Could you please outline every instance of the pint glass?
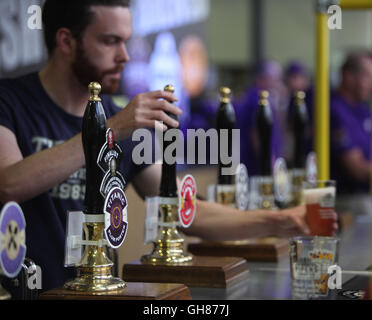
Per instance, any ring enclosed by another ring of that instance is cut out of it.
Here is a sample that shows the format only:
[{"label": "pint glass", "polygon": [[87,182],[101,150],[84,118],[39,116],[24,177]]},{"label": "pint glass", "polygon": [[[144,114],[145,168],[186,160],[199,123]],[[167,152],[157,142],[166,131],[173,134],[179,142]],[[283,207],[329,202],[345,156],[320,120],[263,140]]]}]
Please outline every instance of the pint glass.
[{"label": "pint glass", "polygon": [[307,182],[303,182],[303,202],[306,206],[306,221],[311,231],[311,235],[322,236],[333,236],[333,225],[334,221],[333,217],[335,204],[336,192],[336,182],[333,180],[322,181],[318,180],[319,181]]},{"label": "pint glass", "polygon": [[333,297],[328,287],[329,273],[328,275],[329,267],[337,265],[338,261],[339,245],[339,239],[332,237],[318,237],[307,236],[303,237],[290,238],[290,263],[291,277],[292,299],[298,300],[319,299],[328,299]]}]

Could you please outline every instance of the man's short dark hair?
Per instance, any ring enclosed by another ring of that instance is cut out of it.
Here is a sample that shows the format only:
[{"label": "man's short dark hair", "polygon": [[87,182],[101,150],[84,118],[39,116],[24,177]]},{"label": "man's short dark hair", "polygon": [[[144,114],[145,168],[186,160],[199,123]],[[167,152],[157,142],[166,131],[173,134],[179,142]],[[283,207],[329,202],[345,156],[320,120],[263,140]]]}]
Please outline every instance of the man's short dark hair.
[{"label": "man's short dark hair", "polygon": [[355,73],[359,73],[361,72],[363,67],[362,60],[367,58],[371,60],[372,56],[370,52],[364,51],[360,51],[356,52],[353,52],[348,55],[345,60],[343,64],[341,69],[342,73],[347,72]]},{"label": "man's short dark hair", "polygon": [[63,27],[68,28],[72,33],[74,37],[80,40],[83,33],[86,28],[91,22],[94,15],[90,7],[95,5],[106,6],[115,6],[130,7],[130,0],[46,0],[43,8],[42,17],[45,42],[50,56],[52,54],[56,46],[56,35],[58,30]]}]

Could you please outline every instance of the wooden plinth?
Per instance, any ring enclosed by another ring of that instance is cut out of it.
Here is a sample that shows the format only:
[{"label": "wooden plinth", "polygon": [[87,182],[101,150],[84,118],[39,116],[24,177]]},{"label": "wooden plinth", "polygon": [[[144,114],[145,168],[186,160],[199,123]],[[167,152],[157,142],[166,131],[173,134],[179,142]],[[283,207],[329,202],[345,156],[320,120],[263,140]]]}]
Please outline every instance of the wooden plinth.
[{"label": "wooden plinth", "polygon": [[253,239],[241,241],[221,242],[200,241],[188,243],[188,251],[197,256],[214,256],[237,257],[241,257],[249,261],[277,262],[281,256],[288,255],[289,249],[289,243],[287,239],[267,238],[262,239]]},{"label": "wooden plinth", "polygon": [[82,292],[67,290],[63,288],[59,288],[48,291],[40,295],[40,299],[45,300],[191,300],[189,289],[185,285],[181,284],[159,283],[148,283],[126,282],[126,288],[120,291],[115,291],[99,293]]},{"label": "wooden plinth", "polygon": [[248,266],[245,260],[240,258],[220,257],[197,257],[195,256],[191,262],[175,265],[159,265],[145,264],[138,260],[124,265],[123,270],[123,280],[128,281],[162,282],[175,283],[183,283],[188,286],[197,287],[220,288],[224,288],[240,281],[246,277],[248,272]]}]

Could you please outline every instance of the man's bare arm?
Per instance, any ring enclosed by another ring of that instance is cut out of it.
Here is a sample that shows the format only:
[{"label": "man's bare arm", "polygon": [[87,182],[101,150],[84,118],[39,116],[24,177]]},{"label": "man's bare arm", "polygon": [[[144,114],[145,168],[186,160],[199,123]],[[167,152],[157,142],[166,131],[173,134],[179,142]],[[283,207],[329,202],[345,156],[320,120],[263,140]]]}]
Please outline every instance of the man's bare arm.
[{"label": "man's bare arm", "polygon": [[[216,240],[233,240],[269,236],[288,237],[296,235],[306,234],[309,232],[305,222],[305,209],[303,206],[285,210],[277,211],[259,210],[247,211],[243,211],[218,204],[197,200],[196,218],[189,229],[183,229],[184,233],[191,236],[197,236],[205,239]],[[161,165],[158,164],[150,166],[137,175],[133,181],[134,186],[137,192],[143,199],[147,196],[155,196],[159,194],[160,181],[161,177]],[[335,230],[337,229],[337,225],[335,225]]]},{"label": "man's bare arm", "polygon": [[139,196],[143,199],[145,199],[145,197],[149,197],[158,196],[160,191],[161,173],[161,164],[158,163],[151,165],[146,168],[134,177],[133,182],[132,182],[135,189]]},{"label": "man's bare arm", "polygon": [[305,208],[301,206],[296,208],[278,211],[259,210],[243,211],[226,206],[220,204],[197,200],[197,212],[193,223],[189,229],[183,229],[184,233],[188,235],[201,237],[205,239],[217,241],[230,240],[237,240],[269,236],[286,237],[296,236],[310,233],[305,222]]},{"label": "man's bare arm", "polygon": [[5,127],[0,126],[0,200],[3,204],[8,201],[13,201],[22,202],[49,190],[79,169],[84,163],[81,138],[81,134],[77,135],[66,142],[49,149],[44,150],[27,157],[23,158],[14,133]]},{"label": "man's bare arm", "polygon": [[[84,165],[85,161],[80,133],[69,140],[63,143],[49,149],[41,151],[24,158],[21,152],[16,138],[13,132],[4,126],[0,126],[0,202],[14,201],[21,202],[31,199],[51,189],[56,185],[66,179]],[[107,126],[114,130],[116,139],[121,140],[129,137],[134,130],[145,126],[154,127],[156,121],[163,121],[165,130],[166,125],[177,126],[179,122],[174,122],[174,120],[165,113],[165,111],[172,112],[176,114],[180,114],[181,110],[167,101],[158,99],[167,99],[174,102],[177,98],[170,93],[162,91],[155,91],[138,95],[122,110],[107,121]]]}]

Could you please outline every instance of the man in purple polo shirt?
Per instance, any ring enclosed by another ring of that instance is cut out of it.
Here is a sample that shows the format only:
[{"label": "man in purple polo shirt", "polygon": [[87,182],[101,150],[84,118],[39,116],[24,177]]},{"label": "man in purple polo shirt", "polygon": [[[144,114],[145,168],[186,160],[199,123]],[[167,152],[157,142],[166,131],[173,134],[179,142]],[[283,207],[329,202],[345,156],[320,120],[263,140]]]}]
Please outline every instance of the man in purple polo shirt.
[{"label": "man in purple polo shirt", "polygon": [[372,90],[372,56],[367,53],[359,52],[350,54],[346,59],[341,70],[342,74],[342,78],[340,86],[331,96],[331,170],[332,178],[337,179],[337,184],[338,196],[337,200],[338,212],[348,211],[357,214],[365,214],[371,211],[371,202],[369,194],[370,183],[371,159],[370,147],[371,141],[371,115],[368,101]]}]

